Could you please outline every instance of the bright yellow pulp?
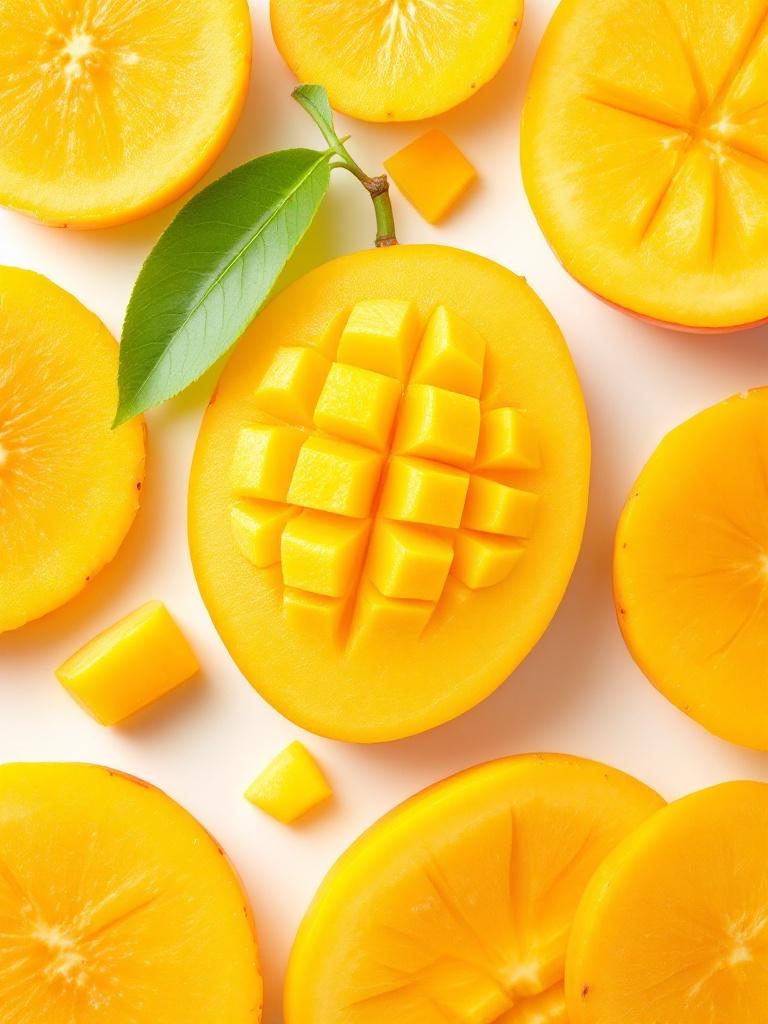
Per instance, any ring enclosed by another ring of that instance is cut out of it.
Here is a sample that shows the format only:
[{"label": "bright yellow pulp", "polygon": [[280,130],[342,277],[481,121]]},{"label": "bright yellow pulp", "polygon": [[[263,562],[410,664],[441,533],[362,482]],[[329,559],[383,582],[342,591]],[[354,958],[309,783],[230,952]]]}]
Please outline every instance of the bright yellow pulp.
[{"label": "bright yellow pulp", "polygon": [[86,227],[114,224],[139,217],[173,200],[191,186],[213,162],[232,131],[243,104],[249,76],[251,43],[247,0],[35,0],[0,0],[0,202],[50,223]]},{"label": "bright yellow pulp", "polygon": [[614,567],[615,591],[619,621],[630,651],[651,681],[674,703],[713,732],[732,741],[768,750],[768,691],[765,684],[768,653],[768,388],[731,398],[699,414],[672,431],[657,448],[632,489],[617,531]]},{"label": "bright yellow pulp", "polygon": [[423,792],[378,822],[341,857],[322,885],[300,929],[289,963],[285,993],[285,1024],[566,1024],[563,985],[565,951],[573,914],[591,874],[614,846],[664,803],[661,798],[635,780],[603,765],[572,758],[542,755],[508,758],[466,771]]},{"label": "bright yellow pulp", "polygon": [[5,1024],[212,1024],[259,1024],[262,991],[256,942],[246,897],[220,848],[198,823],[168,797],[141,781],[95,766],[25,764],[0,766],[0,1015]]},{"label": "bright yellow pulp", "polygon": [[248,331],[225,371],[202,428],[193,465],[190,494],[190,545],[199,586],[217,627],[243,672],[271,703],[305,728],[338,738],[375,742],[419,732],[467,710],[500,684],[537,641],[553,614],[574,564],[582,533],[588,484],[589,434],[577,378],[557,326],[525,283],[497,265],[460,251],[439,247],[400,247],[349,256],[318,269],[278,296]]},{"label": "bright yellow pulp", "polygon": [[768,948],[768,785],[741,781],[723,785],[681,799],[650,818],[612,852],[591,881],[576,915],[567,957],[567,1001],[570,1024],[762,1024],[768,1017],[768,986],[765,979]]},{"label": "bright yellow pulp", "polygon": [[526,189],[541,226],[563,264],[584,285],[620,307],[684,327],[726,329],[768,318],[768,21],[764,0],[737,0],[724,6],[705,0],[563,0],[547,30],[532,75],[523,119],[522,158]]},{"label": "bright yellow pulp", "polygon": [[523,0],[319,0],[271,0],[272,28],[278,48],[300,81],[324,84],[335,109],[366,121],[399,121],[416,120],[436,115],[462,102],[495,76],[511,51],[518,34],[523,14]]},{"label": "bright yellow pulp", "polygon": [[0,633],[19,626],[54,609],[78,593],[116,553],[138,509],[144,470],[145,444],[141,418],[112,431],[111,424],[117,403],[117,345],[101,322],[70,295],[36,273],[0,267]]}]

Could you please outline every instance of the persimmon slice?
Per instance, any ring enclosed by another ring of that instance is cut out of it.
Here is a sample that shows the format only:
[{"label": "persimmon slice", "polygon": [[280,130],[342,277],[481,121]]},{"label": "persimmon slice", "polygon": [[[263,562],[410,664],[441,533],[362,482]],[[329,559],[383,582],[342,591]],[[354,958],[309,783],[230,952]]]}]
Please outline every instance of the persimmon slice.
[{"label": "persimmon slice", "polygon": [[0,633],[13,629],[58,607],[78,593],[116,553],[136,515],[144,472],[145,445],[143,420],[137,419],[113,431],[110,426],[116,409],[118,346],[103,324],[76,299],[40,275],[12,268],[0,268]]},{"label": "persimmon slice", "polygon": [[11,764],[0,767],[0,1003],[4,1024],[156,1024],[161,1022],[259,1024],[262,990],[255,933],[247,899],[229,863],[212,837],[178,804],[147,783],[98,766],[70,764]]},{"label": "persimmon slice", "polygon": [[29,0],[0,0],[0,37],[4,42],[0,65],[0,202],[53,224],[93,228],[135,219],[172,201],[200,178],[223,148],[241,112],[249,77],[251,46],[250,20],[246,0]]},{"label": "persimmon slice", "polygon": [[563,983],[565,951],[573,914],[592,873],[615,845],[664,803],[659,796],[629,776],[594,762],[551,755],[527,755],[487,763],[433,786],[384,817],[349,848],[327,875],[300,928],[289,964],[285,993],[285,1024],[535,1024],[566,1024]]}]

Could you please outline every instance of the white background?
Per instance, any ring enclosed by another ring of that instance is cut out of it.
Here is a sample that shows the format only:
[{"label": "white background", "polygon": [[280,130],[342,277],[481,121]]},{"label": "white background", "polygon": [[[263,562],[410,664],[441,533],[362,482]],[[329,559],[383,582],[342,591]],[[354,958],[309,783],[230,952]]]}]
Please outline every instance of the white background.
[{"label": "white background", "polygon": [[[737,390],[766,383],[766,328],[728,336],[691,337],[647,326],[603,305],[568,278],[546,245],[525,199],[518,166],[519,115],[533,55],[554,2],[533,0],[512,58],[497,78],[470,102],[437,120],[477,165],[483,183],[442,228],[432,229],[395,193],[399,235],[403,242],[437,242],[477,251],[524,275],[554,313],[570,345],[583,382],[593,427],[594,463],[591,509],[583,551],[567,597],[550,630],[510,682],[474,711],[430,734],[387,745],[360,748],[305,735],[264,703],[237,671],[209,621],[193,580],[185,537],[185,501],[190,457],[212,375],[183,397],[149,416],[150,439],[148,477],[141,516],[117,559],[77,600],[45,620],[0,638],[0,760],[82,760],[103,763],[143,776],[181,801],[219,838],[246,882],[258,920],[267,987],[266,1024],[279,1024],[282,975],[296,926],[322,876],[338,854],[384,811],[425,785],[477,762],[518,751],[564,751],[590,756],[629,771],[671,797],[730,777],[768,778],[768,756],[743,750],[711,737],[658,695],[630,660],[613,618],[610,567],[613,530],[630,483],[664,433],[687,416]],[[202,676],[122,728],[107,731],[90,720],[57,685],[52,669],[92,635],[150,597],[164,599],[193,642],[204,668]],[[87,233],[50,230],[9,212],[0,212],[0,262],[38,269],[80,298],[118,335],[131,286],[144,257],[180,203],[124,228]],[[292,145],[320,145],[320,138],[304,113],[288,98],[294,81],[272,45],[265,0],[254,1],[255,66],[247,109],[231,142],[206,181],[253,156]],[[295,737],[303,738],[327,771],[336,791],[335,804],[298,827],[288,829],[266,818],[242,799],[243,788],[272,755]],[[338,171],[330,197],[293,265],[292,275],[334,256],[370,245],[374,229],[369,201],[355,181]],[[379,171],[381,161],[427,127],[366,125],[339,118],[340,128],[352,134],[351,151],[370,174]]]}]

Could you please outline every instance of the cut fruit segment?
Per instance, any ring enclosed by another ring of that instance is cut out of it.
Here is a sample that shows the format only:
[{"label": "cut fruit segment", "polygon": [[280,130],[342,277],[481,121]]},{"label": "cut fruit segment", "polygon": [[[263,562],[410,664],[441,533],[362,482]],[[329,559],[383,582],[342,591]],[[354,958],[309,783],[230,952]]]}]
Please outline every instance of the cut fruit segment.
[{"label": "cut fruit segment", "polygon": [[278,754],[251,784],[246,792],[246,799],[283,824],[292,823],[332,797],[332,791],[324,775],[309,751],[300,742],[295,741]]},{"label": "cut fruit segment", "polygon": [[404,195],[429,223],[438,223],[453,209],[477,178],[476,170],[451,139],[439,129],[432,129],[383,162],[385,169]]},{"label": "cut fruit segment", "polygon": [[372,826],[338,861],[324,881],[298,933],[287,972],[284,1013],[286,1024],[454,1024],[513,1024],[564,1021],[562,989],[566,944],[576,906],[594,870],[615,845],[664,804],[660,797],[639,782],[609,767],[574,758],[541,755],[509,758],[470,769],[419,794]]},{"label": "cut fruit segment", "polygon": [[0,0],[0,29],[4,43],[2,74],[0,78],[0,202],[53,224],[100,228],[140,217],[168,203],[190,188],[212,164],[233,131],[246,97],[251,57],[251,30],[247,2],[238,0],[71,0],[64,4]]},{"label": "cut fruit segment", "polygon": [[154,787],[106,768],[72,764],[9,764],[0,766],[0,922],[0,1004],[6,1024],[153,1024],[161,1021],[206,1024],[218,1019],[231,1024],[259,1024],[262,989],[253,923],[246,896],[219,845],[185,810]]},{"label": "cut fruit segment", "polygon": [[704,411],[673,430],[656,449],[634,485],[617,529],[614,560],[614,588],[619,622],[629,650],[649,679],[668,699],[715,734],[745,745],[768,751],[768,691],[766,687],[766,640],[768,629],[768,388],[738,395]]},{"label": "cut fruit segment", "polygon": [[271,0],[272,29],[279,50],[300,81],[324,84],[335,109],[367,121],[402,121],[423,119],[444,112],[470,97],[499,71],[515,43],[523,14],[523,0],[474,0],[470,3],[428,0],[362,0],[353,4],[345,0]]},{"label": "cut fruit segment", "polygon": [[73,297],[43,277],[25,270],[0,267],[0,561],[0,633],[19,627],[70,600],[115,556],[137,512],[144,473],[145,446],[143,421],[139,418],[112,431],[111,426],[117,402],[117,345],[102,323]]},{"label": "cut fruit segment", "polygon": [[588,886],[576,914],[567,957],[567,1000],[570,1024],[702,1024],[706,1021],[731,1024],[758,1024],[768,1018],[768,988],[765,977],[768,954],[768,785],[755,782],[735,782],[715,787],[678,800],[651,817],[609,855]]},{"label": "cut fruit segment", "polygon": [[690,329],[723,330],[752,325],[768,317],[768,68],[768,24],[764,0],[739,0],[721,18],[708,0],[563,0],[547,29],[533,70],[524,112],[521,151],[525,187],[539,223],[562,263],[586,287],[617,306],[667,324]]}]

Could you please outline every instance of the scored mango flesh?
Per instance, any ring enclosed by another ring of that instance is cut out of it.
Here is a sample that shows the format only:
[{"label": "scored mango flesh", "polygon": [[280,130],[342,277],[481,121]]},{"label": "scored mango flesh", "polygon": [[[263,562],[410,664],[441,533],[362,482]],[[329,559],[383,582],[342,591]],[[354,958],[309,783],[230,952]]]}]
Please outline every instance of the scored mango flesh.
[{"label": "scored mango flesh", "polygon": [[768,942],[768,785],[755,782],[727,783],[680,799],[652,816],[610,854],[587,887],[576,916],[567,955],[567,1002],[569,1024],[762,1024],[768,1017],[768,988],[766,981]]},{"label": "scored mango flesh", "polygon": [[226,370],[203,423],[193,466],[190,494],[190,543],[196,575],[213,620],[243,672],[273,705],[305,728],[339,738],[373,741],[422,731],[471,707],[500,683],[535,643],[554,611],[572,568],[583,528],[589,465],[589,437],[579,386],[560,332],[529,288],[506,270],[474,256],[441,247],[400,247],[337,260],[307,276],[276,299],[248,331]]},{"label": "scored mango flesh", "polygon": [[765,685],[768,654],[768,389],[759,389],[733,397],[698,414],[671,432],[660,444],[633,487],[618,528],[615,547],[614,580],[618,619],[629,649],[650,680],[671,701],[716,734],[737,743],[768,750],[768,692]]},{"label": "scored mango flesh", "polygon": [[117,402],[118,346],[100,321],[71,296],[41,276],[24,270],[0,267],[0,633],[13,629],[58,607],[79,592],[117,552],[136,514],[144,472],[145,445],[143,421],[139,418],[113,431],[111,425]]},{"label": "scored mango flesh", "polygon": [[768,20],[764,0],[734,0],[725,5],[701,0],[563,0],[545,34],[530,83],[523,120],[522,159],[526,189],[539,222],[562,263],[584,285],[616,305],[669,324],[692,328],[725,329],[754,323],[768,317]]},{"label": "scored mango flesh", "polygon": [[664,804],[659,796],[629,776],[593,762],[552,755],[527,755],[496,761],[464,772],[421,793],[382,819],[349,848],[326,877],[299,930],[287,972],[284,1013],[288,1024],[566,1024],[563,984],[565,951],[573,915],[591,874],[616,844]]},{"label": "scored mango flesh", "polygon": [[434,116],[462,102],[495,76],[511,51],[519,32],[523,11],[522,0],[370,0],[271,0],[271,19],[274,38],[284,58],[301,82],[322,82],[335,109],[366,121],[408,121]]},{"label": "scored mango flesh", "polygon": [[0,0],[0,37],[4,42],[0,67],[0,202],[50,223],[90,227],[119,223],[145,214],[173,200],[201,177],[227,141],[242,108],[249,78],[251,39],[247,0],[11,0]]},{"label": "scored mango flesh", "polygon": [[212,1024],[259,1024],[262,992],[255,935],[246,896],[220,848],[198,823],[170,798],[143,782],[105,768],[70,764],[13,764],[0,766],[0,1014],[4,1024]]}]

